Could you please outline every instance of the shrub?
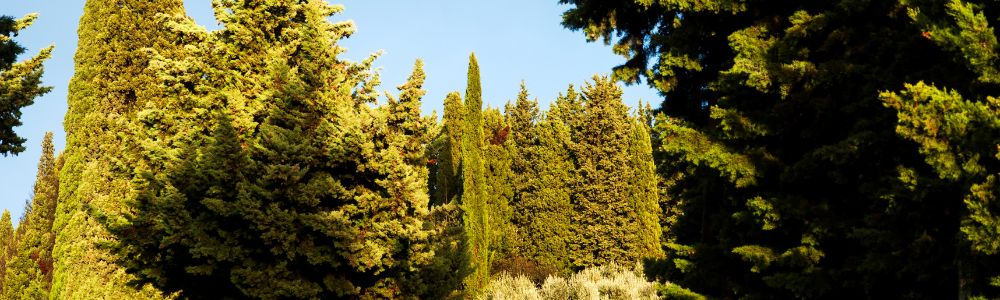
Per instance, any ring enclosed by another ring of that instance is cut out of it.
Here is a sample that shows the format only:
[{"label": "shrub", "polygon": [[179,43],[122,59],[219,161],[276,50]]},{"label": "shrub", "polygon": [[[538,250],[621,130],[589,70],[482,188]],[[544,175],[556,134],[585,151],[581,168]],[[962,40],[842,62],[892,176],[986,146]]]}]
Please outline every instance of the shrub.
[{"label": "shrub", "polygon": [[638,271],[613,264],[607,266],[588,268],[572,276],[568,279],[554,276],[548,277],[540,287],[536,285],[528,278],[524,276],[512,276],[506,273],[498,275],[490,283],[480,299],[502,300],[507,299],[649,299],[658,299],[656,291],[656,284],[643,278]]}]

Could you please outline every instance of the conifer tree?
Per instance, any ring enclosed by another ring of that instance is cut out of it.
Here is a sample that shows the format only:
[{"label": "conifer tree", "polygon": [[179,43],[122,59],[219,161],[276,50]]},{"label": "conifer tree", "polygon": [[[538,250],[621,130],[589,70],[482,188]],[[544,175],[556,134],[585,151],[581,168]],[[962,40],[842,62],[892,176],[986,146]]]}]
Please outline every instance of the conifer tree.
[{"label": "conifer tree", "polygon": [[572,208],[571,203],[571,193],[572,175],[575,169],[570,158],[570,130],[562,120],[555,103],[540,121],[537,101],[528,99],[528,92],[523,85],[513,108],[509,110],[513,138],[518,155],[513,164],[516,188],[515,199],[512,203],[513,209],[512,220],[518,231],[518,238],[516,254],[530,260],[544,270],[553,270],[565,274],[570,272],[568,261],[569,254],[567,245],[570,238]]},{"label": "conifer tree", "polygon": [[437,188],[438,194],[432,202],[434,204],[459,203],[463,184],[461,174],[462,168],[461,164],[462,158],[462,134],[465,111],[460,93],[455,92],[447,94],[444,105],[443,127],[439,137],[441,146],[438,158]]},{"label": "conifer tree", "polygon": [[143,132],[143,165],[138,196],[124,222],[108,224],[120,241],[115,248],[122,262],[139,280],[188,298],[402,298],[413,292],[406,283],[431,257],[423,220],[427,212],[427,174],[422,163],[428,120],[419,117],[423,75],[419,65],[402,90],[401,100],[376,108],[371,107],[377,78],[369,69],[373,58],[355,64],[337,58],[343,50],[335,42],[354,31],[350,23],[331,23],[327,19],[343,9],[320,0],[265,2],[222,1],[215,11],[224,28],[208,35],[182,20],[175,28],[198,42],[188,58],[161,61],[159,68],[173,97],[163,107],[147,107],[138,126]]},{"label": "conifer tree", "polygon": [[26,213],[18,225],[18,231],[22,233],[16,241],[14,255],[8,263],[3,280],[2,294],[0,299],[43,299],[48,298],[52,276],[52,250],[55,239],[52,229],[57,203],[59,183],[58,175],[61,160],[55,158],[51,132],[47,132],[42,143],[42,155],[38,165],[37,178],[34,187],[34,195],[26,209]]},{"label": "conifer tree", "polygon": [[[16,242],[16,237],[11,218],[10,212],[6,209],[4,209],[0,218],[0,252],[0,270],[5,273],[11,257],[14,253]],[[3,283],[3,278],[0,278],[0,287]]]},{"label": "conifer tree", "polygon": [[14,131],[14,127],[20,126],[21,109],[32,104],[35,98],[49,92],[52,88],[41,86],[41,78],[43,71],[43,62],[51,56],[52,46],[45,48],[33,57],[21,62],[17,62],[17,56],[27,51],[12,39],[22,30],[29,26],[37,18],[37,14],[30,14],[20,19],[15,19],[8,16],[0,16],[0,154],[5,156],[11,154],[15,155],[24,151],[24,145],[25,139],[17,135]]},{"label": "conifer tree", "polygon": [[511,169],[513,141],[510,137],[511,129],[499,109],[488,107],[482,114],[484,138],[482,152],[482,159],[484,171],[484,195],[488,216],[487,225],[490,231],[491,267],[500,259],[508,255],[511,250],[511,244],[515,231],[511,224],[511,210],[510,203],[514,193],[513,186],[514,175]]},{"label": "conifer tree", "polygon": [[133,278],[113,263],[116,257],[97,245],[111,238],[97,220],[103,215],[116,213],[122,209],[122,200],[132,197],[130,185],[132,164],[131,153],[136,149],[128,126],[136,117],[136,111],[147,104],[158,103],[156,75],[147,70],[151,57],[148,50],[167,56],[175,45],[160,15],[173,16],[184,15],[182,1],[88,0],[79,24],[79,43],[75,58],[75,73],[69,88],[69,107],[64,123],[67,138],[65,166],[60,172],[59,204],[54,227],[57,234],[54,251],[55,267],[51,298],[136,298],[159,297],[156,291],[148,289],[137,290],[125,284]]},{"label": "conifer tree", "polygon": [[486,171],[483,156],[484,138],[481,90],[478,63],[474,54],[470,58],[468,74],[468,80],[464,106],[465,110],[462,134],[461,161],[463,185],[461,200],[463,215],[463,221],[467,238],[470,263],[472,272],[465,280],[465,287],[470,296],[474,296],[487,284],[489,279],[491,260],[493,254],[490,242],[492,241],[491,214],[485,193],[486,185]]},{"label": "conifer tree", "polygon": [[[988,277],[967,270],[972,265],[993,266],[989,259],[971,263],[962,225],[972,218],[962,200],[983,177],[941,180],[939,170],[951,177],[951,167],[936,164],[938,151],[958,153],[956,143],[935,134],[961,128],[936,122],[961,120],[973,117],[962,113],[928,117],[935,109],[967,110],[948,92],[931,92],[945,88],[973,101],[983,101],[995,87],[978,79],[988,78],[995,61],[995,37],[988,21],[996,19],[996,4],[982,1],[842,1],[769,3],[733,1],[641,1],[612,3],[590,0],[562,0],[572,7],[562,16],[565,27],[584,31],[589,41],[602,40],[627,59],[614,70],[615,78],[631,84],[643,80],[664,95],[654,131],[658,170],[670,189],[665,201],[667,267],[659,276],[713,298],[963,298],[974,294],[968,289],[987,287]],[[981,152],[976,160],[983,162],[995,153]],[[881,92],[903,90],[894,97]],[[988,133],[976,138],[989,141]]]},{"label": "conifer tree", "polygon": [[632,162],[630,147],[635,120],[630,117],[621,99],[621,91],[609,77],[596,77],[583,90],[583,114],[579,120],[579,130],[575,132],[573,148],[578,176],[573,189],[573,217],[574,239],[571,245],[571,264],[575,267],[584,267],[600,265],[610,262],[633,263],[649,257],[657,257],[660,252],[658,248],[650,249],[649,244],[659,245],[658,237],[659,227],[649,228],[643,216],[654,215],[658,213],[640,211],[647,208],[648,195],[640,195],[637,191],[645,192],[650,183],[635,177]]}]

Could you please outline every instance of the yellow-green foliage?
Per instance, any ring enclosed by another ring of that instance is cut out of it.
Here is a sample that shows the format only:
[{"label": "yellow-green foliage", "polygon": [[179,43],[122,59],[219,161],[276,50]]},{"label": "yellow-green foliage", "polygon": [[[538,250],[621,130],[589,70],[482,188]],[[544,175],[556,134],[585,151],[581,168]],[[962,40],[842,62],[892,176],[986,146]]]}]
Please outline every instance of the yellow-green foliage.
[{"label": "yellow-green foliage", "polygon": [[517,299],[550,299],[554,300],[573,299],[604,299],[619,300],[658,299],[655,283],[647,281],[638,271],[617,265],[611,265],[587,268],[567,278],[553,276],[548,278],[539,286],[535,285],[530,279],[522,276],[514,276],[504,273],[495,276],[484,293],[478,299],[512,300]]}]

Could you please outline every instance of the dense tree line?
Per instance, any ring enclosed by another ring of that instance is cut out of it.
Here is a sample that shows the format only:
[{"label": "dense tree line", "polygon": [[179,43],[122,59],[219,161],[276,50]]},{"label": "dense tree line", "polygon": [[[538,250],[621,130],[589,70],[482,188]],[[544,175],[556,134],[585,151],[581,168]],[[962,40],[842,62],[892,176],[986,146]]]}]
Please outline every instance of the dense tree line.
[{"label": "dense tree line", "polygon": [[[441,118],[421,111],[426,77],[421,60],[396,92],[378,92],[381,80],[372,66],[377,54],[359,62],[344,61],[339,41],[355,32],[352,23],[329,21],[344,9],[321,0],[220,0],[213,6],[222,29],[209,32],[184,15],[182,1],[88,0],[80,24],[80,37],[66,118],[67,148],[58,156],[47,133],[33,195],[15,228],[9,211],[0,216],[0,299],[157,298],[472,298],[502,291],[507,282],[525,287],[598,270],[603,266],[643,264],[647,277],[660,282],[660,296],[688,299],[713,298],[966,298],[1000,296],[997,174],[1000,170],[997,36],[989,22],[1000,17],[996,5],[971,1],[856,1],[761,3],[716,0],[620,2],[569,0],[562,24],[608,44],[628,59],[609,76],[595,76],[579,89],[572,85],[543,109],[523,83],[515,98],[502,107],[485,107],[477,57],[470,56],[465,93],[448,93]],[[16,121],[19,109],[46,90],[38,81],[47,50],[23,63],[13,63],[20,50],[8,37],[31,21],[0,18],[0,79],[9,103],[0,117]],[[662,106],[625,107],[617,81],[637,83],[643,80],[663,94]],[[0,127],[0,153],[19,153],[23,139]],[[646,295],[654,287],[630,278]]]}]

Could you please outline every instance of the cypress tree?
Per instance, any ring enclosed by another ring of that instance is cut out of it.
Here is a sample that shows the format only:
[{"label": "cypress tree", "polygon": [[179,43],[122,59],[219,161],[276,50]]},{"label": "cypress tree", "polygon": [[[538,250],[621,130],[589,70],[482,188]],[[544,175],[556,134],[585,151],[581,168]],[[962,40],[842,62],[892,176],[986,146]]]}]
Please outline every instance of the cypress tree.
[{"label": "cypress tree", "polygon": [[17,228],[21,233],[16,242],[14,255],[8,264],[4,277],[1,299],[43,299],[48,298],[52,276],[52,250],[55,239],[52,229],[57,203],[59,183],[58,174],[62,161],[55,158],[51,132],[47,132],[42,143],[42,155],[38,165],[37,178],[34,187],[34,195],[26,209],[26,213]]},{"label": "cypress tree", "polygon": [[20,120],[22,108],[33,104],[35,98],[49,92],[52,88],[41,86],[41,78],[43,71],[43,62],[51,56],[52,46],[43,49],[33,57],[21,62],[17,62],[17,56],[27,51],[12,39],[20,31],[29,26],[37,18],[37,14],[30,14],[18,20],[8,16],[0,16],[0,154],[5,156],[11,154],[15,155],[25,150],[23,144],[26,140],[15,133],[13,128],[23,124]]},{"label": "cypress tree", "polygon": [[[427,175],[423,163],[427,120],[419,117],[422,74],[419,64],[398,101],[376,108],[371,107],[378,78],[369,70],[373,57],[360,63],[349,63],[336,58],[344,50],[335,44],[354,30],[348,23],[330,23],[327,18],[343,10],[324,1],[251,3],[223,1],[216,13],[224,28],[216,33],[192,32],[201,46],[220,51],[194,51],[191,58],[164,61],[160,70],[176,95],[165,105],[169,110],[152,107],[142,112],[143,158],[149,165],[139,181],[140,192],[124,222],[109,224],[120,241],[115,249],[138,280],[190,298],[401,298],[412,292],[405,282],[431,258],[423,219],[427,212]],[[180,25],[190,30],[190,23]]]},{"label": "cypress tree", "polygon": [[495,265],[497,261],[509,255],[511,250],[511,244],[515,231],[511,224],[511,208],[510,203],[514,193],[513,186],[514,174],[511,168],[513,156],[513,141],[510,137],[511,128],[507,123],[503,114],[496,108],[486,108],[482,115],[484,138],[482,152],[482,157],[484,173],[484,196],[488,218],[487,223],[490,239],[491,267]]},{"label": "cypress tree", "polygon": [[443,126],[440,137],[442,145],[438,159],[437,188],[438,194],[432,204],[442,204],[454,202],[459,203],[462,189],[461,175],[462,147],[462,133],[464,121],[465,110],[463,106],[461,95],[457,91],[447,94],[444,104]]},{"label": "cypress tree", "polygon": [[642,215],[656,215],[656,212],[644,212],[639,209],[649,208],[645,203],[648,195],[641,195],[636,191],[644,191],[649,188],[649,182],[636,179],[630,147],[635,120],[630,117],[621,99],[621,90],[608,77],[595,77],[593,83],[588,83],[584,90],[583,113],[579,120],[579,130],[575,132],[573,149],[578,177],[573,190],[573,204],[575,213],[573,217],[574,239],[571,244],[571,264],[575,267],[586,267],[604,264],[609,262],[630,263],[637,262],[645,258],[658,256],[658,249],[650,249],[648,243],[660,244],[648,230],[659,232],[659,228],[649,228]]},{"label": "cypress tree", "polygon": [[69,87],[69,107],[64,123],[67,138],[65,167],[60,171],[59,204],[54,227],[57,234],[54,251],[55,267],[51,298],[136,298],[159,297],[156,291],[145,289],[139,291],[125,284],[133,278],[113,263],[116,258],[98,245],[109,240],[110,236],[97,220],[105,215],[113,215],[121,211],[123,199],[133,197],[130,186],[132,163],[131,154],[136,148],[128,124],[136,119],[136,111],[147,104],[160,103],[156,98],[158,84],[155,74],[147,70],[151,57],[146,48],[165,56],[174,47],[170,32],[161,21],[160,14],[169,16],[184,15],[182,1],[90,0],[86,3],[78,32],[80,37],[75,59],[75,72]]},{"label": "cypress tree", "polygon": [[[16,249],[16,235],[13,226],[10,213],[7,209],[4,209],[0,218],[0,252],[0,271],[6,272],[8,264]],[[0,278],[0,287],[3,283],[3,278]]]},{"label": "cypress tree", "polygon": [[462,133],[462,160],[461,164],[463,184],[461,203],[463,211],[463,221],[467,238],[470,263],[472,272],[465,280],[465,286],[468,293],[475,295],[487,284],[489,279],[491,260],[493,254],[490,242],[492,241],[491,214],[485,193],[486,183],[486,174],[485,165],[483,160],[484,136],[479,68],[474,53],[470,58],[468,74],[468,83],[464,105],[465,109]]}]

